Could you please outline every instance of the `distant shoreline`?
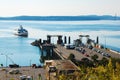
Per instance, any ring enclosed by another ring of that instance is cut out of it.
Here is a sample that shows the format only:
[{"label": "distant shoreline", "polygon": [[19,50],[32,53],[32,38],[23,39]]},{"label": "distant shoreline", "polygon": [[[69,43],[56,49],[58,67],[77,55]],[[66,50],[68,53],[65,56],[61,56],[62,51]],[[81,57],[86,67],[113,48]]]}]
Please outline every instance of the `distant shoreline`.
[{"label": "distant shoreline", "polygon": [[120,17],[118,16],[104,15],[101,16],[97,15],[87,15],[85,16],[21,16],[7,17],[0,17],[0,20],[19,20],[32,21],[87,21],[100,20],[120,20]]}]

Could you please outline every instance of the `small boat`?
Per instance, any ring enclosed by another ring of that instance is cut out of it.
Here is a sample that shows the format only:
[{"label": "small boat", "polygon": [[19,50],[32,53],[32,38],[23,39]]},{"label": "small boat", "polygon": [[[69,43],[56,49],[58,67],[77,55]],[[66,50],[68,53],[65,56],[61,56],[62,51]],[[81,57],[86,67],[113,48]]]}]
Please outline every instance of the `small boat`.
[{"label": "small boat", "polygon": [[21,26],[23,25],[20,25],[20,28],[15,30],[15,35],[22,36],[23,36],[27,37],[28,35],[28,31]]}]

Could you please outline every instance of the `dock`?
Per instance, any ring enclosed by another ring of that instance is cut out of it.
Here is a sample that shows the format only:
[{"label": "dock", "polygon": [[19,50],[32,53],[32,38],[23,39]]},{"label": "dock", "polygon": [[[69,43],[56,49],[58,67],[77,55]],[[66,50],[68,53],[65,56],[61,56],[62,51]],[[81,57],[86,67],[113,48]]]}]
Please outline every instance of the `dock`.
[{"label": "dock", "polygon": [[[62,44],[61,46],[62,42],[63,44],[62,35],[47,35],[47,40],[44,40],[44,44],[39,44],[39,46],[42,52],[42,55],[44,55],[43,50],[45,50],[47,54],[47,56],[53,56],[54,58],[54,55],[58,55],[60,59],[65,60],[66,58],[67,60],[70,54],[74,54],[75,55],[75,59],[77,60],[81,60],[83,58],[89,58],[87,59],[91,60],[91,56],[96,55],[94,54],[98,55],[98,60],[100,60],[104,57],[109,58],[105,56],[102,54],[103,52],[104,53],[108,54],[113,58],[120,58],[120,54],[112,51],[110,50],[103,49],[95,47],[92,48],[95,48],[97,51],[95,51],[91,49],[90,49],[86,46],[82,47],[84,46],[79,46],[79,48],[83,48],[85,51],[84,55],[82,52],[81,52],[75,49],[69,49],[65,48]],[[91,36],[87,35],[79,35],[80,39],[77,39],[76,42],[75,42],[77,46],[82,42],[82,38],[85,37],[87,37],[85,38],[89,41],[86,41],[86,42],[90,41],[89,42],[89,44],[94,43],[94,40],[91,40],[89,37]],[[51,44],[51,37],[58,37],[57,44],[55,45]],[[67,43],[66,36],[64,38],[64,43]],[[70,45],[70,37],[67,39],[69,39],[68,41]],[[97,39],[97,43],[99,42],[98,40],[98,36]],[[98,51],[101,51],[102,53],[99,53]]]},{"label": "dock", "polygon": [[[81,60],[83,58],[87,58],[91,60],[91,56],[96,55],[94,54],[98,55],[99,58],[98,59],[100,60],[104,57],[109,58],[105,56],[100,53],[97,52],[90,49],[86,47],[84,47],[85,51],[86,51],[85,54],[83,54],[80,52],[74,49],[67,49],[63,46],[59,45],[58,44],[56,49],[60,52],[59,53],[65,58],[63,59],[67,59],[68,57],[71,53],[75,55],[76,60]],[[103,51],[103,53],[107,53],[108,54],[113,58],[119,58],[120,60],[120,53],[117,53],[110,50],[100,49],[101,48],[97,48],[95,49]],[[86,54],[88,55],[90,56],[86,56]]]},{"label": "dock", "polygon": [[[59,45],[58,44],[56,49],[59,54],[60,52],[60,56],[61,56],[65,59],[67,59],[68,58],[70,54],[74,54],[75,56],[76,61],[77,60],[81,60],[82,58],[86,58],[91,59],[90,56],[95,55],[93,54],[97,54],[97,53],[90,50],[91,49],[83,48],[87,51],[85,52],[87,53],[83,54],[80,52],[74,49],[67,49],[63,46]],[[100,60],[101,59],[103,58],[102,55],[98,54]],[[85,54],[88,54],[89,56],[90,57],[86,56]]]}]

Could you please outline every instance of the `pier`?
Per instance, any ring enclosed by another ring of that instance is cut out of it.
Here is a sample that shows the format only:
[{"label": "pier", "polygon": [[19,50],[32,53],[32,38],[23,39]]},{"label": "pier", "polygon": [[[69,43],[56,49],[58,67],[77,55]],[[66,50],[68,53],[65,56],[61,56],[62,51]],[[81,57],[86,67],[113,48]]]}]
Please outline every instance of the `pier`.
[{"label": "pier", "polygon": [[[56,56],[56,59],[60,59],[64,60],[68,58],[68,54],[67,56],[65,55],[63,55],[63,51],[61,51],[59,47],[61,46],[61,48],[64,47],[60,45],[63,44],[62,35],[47,35],[47,40],[43,40],[43,44],[41,41],[41,39],[37,42],[36,42],[39,46],[39,47],[41,50],[41,57],[47,57],[45,58],[49,60],[51,56],[52,60],[54,56],[54,59]],[[55,45],[51,44],[51,37],[58,37],[57,44]],[[65,35],[64,39],[64,43],[67,43],[67,40]],[[71,43],[70,39],[70,35],[68,38],[68,43],[70,44]]]},{"label": "pier", "polygon": [[[75,59],[77,60],[81,60],[83,58],[89,58],[87,59],[91,60],[91,56],[96,55],[94,54],[98,55],[99,58],[97,59],[101,60],[104,57],[109,58],[108,54],[109,56],[110,54],[110,57],[116,58],[120,58],[120,54],[118,52],[118,54],[110,50],[103,49],[98,47],[98,42],[99,44],[98,37],[96,38],[97,40],[96,44],[95,41],[89,38],[91,37],[88,35],[79,35],[79,39],[75,40],[74,39],[74,44],[75,48],[71,49],[67,49],[64,44],[67,44],[67,38],[68,37],[64,36],[64,42],[62,39],[62,35],[47,35],[47,40],[43,40],[43,44],[41,41],[42,41],[41,39],[36,43],[39,43],[39,46],[41,50],[42,55],[41,53],[42,58],[43,57],[46,57],[45,60],[60,59],[64,60],[68,59],[68,58],[70,54],[74,54],[75,55]],[[51,44],[51,37],[58,37],[57,44],[55,45]],[[85,37],[86,37],[86,45],[80,45],[82,42],[82,38]],[[70,36],[68,38],[68,44],[70,44],[71,43]],[[85,51],[84,52],[80,51],[81,49]],[[94,47],[90,48],[92,44],[92,46]]]}]

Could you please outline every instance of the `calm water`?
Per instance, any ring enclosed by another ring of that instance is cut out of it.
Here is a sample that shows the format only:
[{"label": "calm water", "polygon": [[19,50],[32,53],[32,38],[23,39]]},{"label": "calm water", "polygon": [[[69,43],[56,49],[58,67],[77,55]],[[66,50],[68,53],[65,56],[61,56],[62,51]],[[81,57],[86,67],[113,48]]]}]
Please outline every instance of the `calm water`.
[{"label": "calm water", "polygon": [[[7,62],[7,64],[12,64],[13,62],[18,64],[22,66],[29,66],[29,65],[34,63],[37,64],[42,64],[39,62],[39,58],[41,54],[38,48],[34,46],[30,45],[30,43],[39,38],[46,39],[46,35],[49,34],[59,34],[65,36],[71,36],[72,40],[72,41],[78,38],[79,38],[78,35],[83,34],[89,34],[92,39],[96,40],[96,38],[98,35],[100,39],[100,43],[107,46],[108,47],[118,51],[120,51],[120,21],[0,21],[0,58],[0,64],[4,64],[5,67],[6,65],[6,57],[5,55],[8,55]],[[13,35],[13,33],[14,29],[18,28],[18,27],[20,24],[29,31],[29,34],[28,38],[20,37]],[[52,38],[52,43],[56,43],[57,42],[56,39],[58,38]],[[83,39],[85,43],[85,38],[83,38]],[[3,53],[4,55],[2,55]]]}]

